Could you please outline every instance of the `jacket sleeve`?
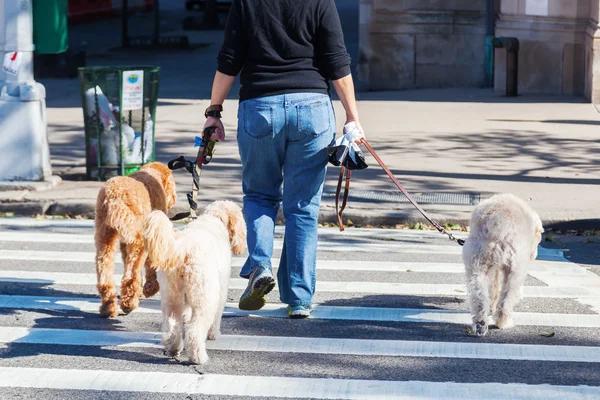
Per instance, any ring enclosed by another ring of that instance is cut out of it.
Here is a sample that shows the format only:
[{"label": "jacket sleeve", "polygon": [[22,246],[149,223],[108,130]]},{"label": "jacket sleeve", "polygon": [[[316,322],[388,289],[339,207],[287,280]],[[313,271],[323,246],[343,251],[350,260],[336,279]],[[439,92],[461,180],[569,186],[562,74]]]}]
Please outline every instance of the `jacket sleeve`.
[{"label": "jacket sleeve", "polygon": [[226,24],[223,43],[217,57],[217,70],[225,75],[236,76],[241,70],[246,60],[246,48],[243,30],[243,13],[241,0],[233,0],[231,5]]},{"label": "jacket sleeve", "polygon": [[317,59],[319,67],[324,75],[327,79],[336,80],[345,77],[351,73],[350,64],[350,57],[345,46],[340,18],[334,0],[323,0],[320,8],[317,32]]}]

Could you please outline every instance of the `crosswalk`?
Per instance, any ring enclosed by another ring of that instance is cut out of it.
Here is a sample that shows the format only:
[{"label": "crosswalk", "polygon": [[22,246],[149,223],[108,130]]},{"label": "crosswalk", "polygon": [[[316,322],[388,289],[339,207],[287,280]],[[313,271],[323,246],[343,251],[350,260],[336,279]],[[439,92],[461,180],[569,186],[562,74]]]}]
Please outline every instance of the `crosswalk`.
[{"label": "crosswalk", "polygon": [[[434,232],[367,229],[349,229],[342,234],[333,228],[320,228],[317,288],[313,316],[308,320],[289,320],[275,290],[268,297],[268,304],[260,311],[248,312],[237,309],[237,301],[247,282],[238,276],[245,258],[235,257],[220,339],[208,342],[210,362],[198,367],[164,356],[160,342],[160,295],[142,300],[138,309],[129,315],[105,320],[98,315],[99,300],[95,288],[93,225],[90,221],[15,219],[0,219],[0,398],[129,398],[276,399],[280,398],[325,399],[600,399],[600,276],[563,258],[563,251],[540,248],[538,259],[531,268],[515,316],[517,327],[507,331],[493,330],[484,338],[476,338],[465,332],[470,322],[459,247]],[[273,265],[277,266],[284,228],[278,226]],[[116,257],[118,274],[122,273],[121,257]]]}]

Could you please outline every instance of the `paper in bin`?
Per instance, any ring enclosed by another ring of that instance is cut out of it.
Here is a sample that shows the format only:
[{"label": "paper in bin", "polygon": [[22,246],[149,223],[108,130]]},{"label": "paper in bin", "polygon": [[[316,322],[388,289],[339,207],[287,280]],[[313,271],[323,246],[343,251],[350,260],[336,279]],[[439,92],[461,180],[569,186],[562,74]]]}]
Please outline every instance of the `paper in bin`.
[{"label": "paper in bin", "polygon": [[153,150],[153,121],[150,115],[149,115],[144,127],[144,146],[145,144],[144,151],[145,161],[149,161],[151,158]]},{"label": "paper in bin", "polygon": [[107,166],[115,166],[120,164],[120,160],[118,152],[118,143],[115,141],[118,140],[118,135],[113,134],[111,135],[105,135],[101,138],[102,156],[102,165]]},{"label": "paper in bin", "polygon": [[[112,107],[107,98],[103,93],[100,87],[96,85],[95,89],[91,88],[86,91],[86,107],[88,116],[93,117],[98,111],[98,117],[106,130],[112,129],[118,125],[118,122],[114,116],[112,111]],[[96,110],[96,102],[95,98],[97,95],[98,106],[98,110]],[[97,93],[95,95],[94,89]]]}]

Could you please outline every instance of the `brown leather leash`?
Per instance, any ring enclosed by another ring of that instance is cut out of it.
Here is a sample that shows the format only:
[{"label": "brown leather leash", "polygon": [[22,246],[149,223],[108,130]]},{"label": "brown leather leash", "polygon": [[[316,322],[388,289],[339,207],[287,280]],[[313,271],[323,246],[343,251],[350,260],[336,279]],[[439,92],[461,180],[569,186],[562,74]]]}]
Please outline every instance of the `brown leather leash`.
[{"label": "brown leather leash", "polygon": [[[460,246],[464,245],[464,240],[455,238],[452,234],[445,229],[438,223],[430,218],[422,208],[417,203],[412,197],[404,188],[377,154],[364,137],[359,140],[359,144],[364,144],[367,149],[397,187],[423,216],[428,221],[441,233],[448,236],[450,240],[456,241]],[[351,175],[351,171],[343,166],[341,166],[340,174],[336,191],[336,200],[335,202],[338,222],[340,231],[344,231],[344,227],[343,223],[342,214],[347,202],[349,191]],[[343,178],[346,171],[346,180],[341,208],[339,206],[339,200]]]}]

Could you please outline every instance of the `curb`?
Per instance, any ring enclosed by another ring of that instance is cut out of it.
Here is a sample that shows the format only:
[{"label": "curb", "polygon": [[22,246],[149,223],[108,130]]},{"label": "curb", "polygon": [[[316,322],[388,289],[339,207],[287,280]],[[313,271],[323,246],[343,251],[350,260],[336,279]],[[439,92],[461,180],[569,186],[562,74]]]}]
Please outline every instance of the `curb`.
[{"label": "curb", "polygon": [[[63,200],[61,201],[40,201],[0,202],[0,215],[9,213],[14,216],[23,217],[31,217],[43,215],[48,216],[79,216],[85,219],[93,219],[95,215],[95,200]],[[363,227],[367,226],[380,227],[395,227],[399,225],[412,226],[419,223],[429,226],[429,224],[417,210],[407,207],[407,210],[381,210],[348,208],[343,212],[344,224],[348,227]],[[588,230],[600,228],[600,218],[576,219],[554,218],[542,218],[545,229],[562,230]],[[471,215],[471,209],[455,210],[445,214],[437,212],[428,213],[431,218],[442,225],[447,223],[468,226]],[[320,224],[332,224],[337,226],[337,216],[334,208],[325,204],[320,209],[318,220]],[[171,217],[180,212],[184,212],[189,209],[182,203],[174,206],[169,213]],[[284,220],[281,208],[277,218],[277,224],[284,225]]]},{"label": "curb", "polygon": [[0,181],[0,191],[4,192],[7,191],[19,191],[23,190],[28,191],[43,191],[51,189],[57,186],[62,182],[62,178],[57,175],[52,175],[45,180],[39,181]]},{"label": "curb", "polygon": [[[87,219],[93,219],[95,214],[95,201],[62,200],[64,201],[39,201],[11,202],[0,202],[0,214],[10,213],[20,217],[30,217],[39,215],[56,216],[80,216]],[[398,211],[370,210],[347,208],[343,214],[345,226],[382,226],[413,225],[417,223],[428,223],[417,210]],[[468,212],[460,212],[458,216],[450,217],[446,215],[431,213],[431,218],[443,225],[447,223],[467,225],[470,217]],[[337,216],[334,208],[323,205],[320,210],[318,220],[320,224],[337,224]],[[178,204],[169,211],[169,215],[173,216],[178,213],[188,211],[187,207]],[[283,224],[284,220],[281,208],[277,218],[277,224]]]}]

